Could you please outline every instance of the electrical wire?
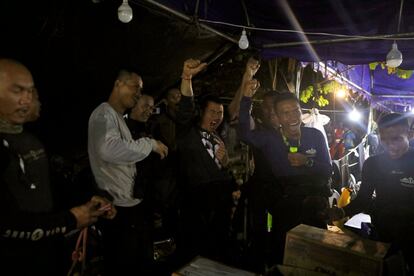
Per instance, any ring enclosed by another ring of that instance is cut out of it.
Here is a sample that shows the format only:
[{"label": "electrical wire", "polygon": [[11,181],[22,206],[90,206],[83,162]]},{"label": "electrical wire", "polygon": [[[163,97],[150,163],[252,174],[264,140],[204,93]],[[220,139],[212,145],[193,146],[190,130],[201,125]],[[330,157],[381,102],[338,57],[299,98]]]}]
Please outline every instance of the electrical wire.
[{"label": "electrical wire", "polygon": [[[322,36],[350,38],[373,39],[369,36],[355,35],[350,35],[330,33],[320,32],[306,32],[302,31],[285,29],[263,28],[249,26],[237,24],[230,23],[221,21],[217,21],[204,19],[197,19],[201,22],[206,23],[226,26],[258,31],[274,32],[285,33],[294,33],[307,35]],[[383,40],[414,40],[414,37],[405,37],[395,38],[385,37],[381,37],[381,35],[376,35],[376,39]],[[391,36],[388,33],[387,36]]]}]

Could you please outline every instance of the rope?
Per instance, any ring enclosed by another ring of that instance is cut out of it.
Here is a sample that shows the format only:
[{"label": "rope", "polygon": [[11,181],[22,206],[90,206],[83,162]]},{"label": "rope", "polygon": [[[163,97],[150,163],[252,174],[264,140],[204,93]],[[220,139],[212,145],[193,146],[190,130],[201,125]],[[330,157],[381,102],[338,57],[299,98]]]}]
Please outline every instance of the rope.
[{"label": "rope", "polygon": [[[82,275],[86,268],[86,249],[87,241],[88,227],[86,227],[81,230],[77,240],[75,248],[73,252],[72,253],[72,264],[67,274],[67,276],[71,276],[73,273],[76,266],[78,262],[82,263],[81,275]],[[82,246],[81,248],[81,244],[82,242]]]}]

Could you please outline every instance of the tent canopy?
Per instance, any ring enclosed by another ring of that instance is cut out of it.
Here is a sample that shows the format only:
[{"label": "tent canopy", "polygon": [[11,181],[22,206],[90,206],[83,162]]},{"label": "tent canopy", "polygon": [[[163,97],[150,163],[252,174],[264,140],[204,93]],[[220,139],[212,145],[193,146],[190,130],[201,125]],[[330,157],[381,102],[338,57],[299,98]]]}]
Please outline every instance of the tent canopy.
[{"label": "tent canopy", "polygon": [[[397,32],[401,0],[380,1],[376,0],[272,0],[128,0],[134,12],[134,19],[125,25],[117,19],[117,10],[122,0],[48,0],[28,1],[2,0],[0,4],[0,29],[4,39],[0,45],[0,56],[10,56],[22,61],[33,70],[45,108],[43,119],[61,114],[61,106],[66,106],[68,117],[61,125],[76,124],[73,115],[81,120],[88,116],[97,103],[106,99],[113,82],[113,70],[125,65],[133,65],[143,76],[146,91],[160,98],[168,87],[177,85],[183,60],[189,57],[212,61],[231,46],[230,54],[237,53],[237,44],[243,26],[267,29],[289,30],[284,32],[252,29],[247,30],[251,48],[257,50],[264,59],[279,57],[291,57],[304,62],[325,62],[333,60],[346,66],[366,64],[372,62],[384,61],[396,34],[398,39],[414,39],[414,25],[410,24],[414,18],[414,1],[404,0],[400,28]],[[362,76],[368,86],[364,89],[374,96],[369,98],[389,105],[397,100],[407,102],[413,96],[411,80],[398,79],[394,76],[380,79],[375,71],[371,86],[368,72]],[[414,44],[409,40],[396,40],[404,58],[401,69],[414,69]],[[391,40],[369,40],[356,36],[388,36]],[[309,34],[309,32],[337,34],[344,37]],[[211,65],[209,73],[214,73]],[[307,41],[313,42],[309,44],[302,44]],[[296,31],[305,31],[305,35]],[[209,30],[202,30],[205,25]],[[407,98],[400,98],[401,93]]]},{"label": "tent canopy", "polygon": [[[383,62],[395,38],[403,57],[403,62],[400,68],[407,69],[414,69],[414,25],[409,23],[414,19],[414,1],[391,0],[387,1],[365,0],[346,0],[342,1],[328,0],[311,1],[305,0],[288,1],[284,0],[271,1],[265,0],[190,1],[185,0],[157,0],[156,2],[188,16],[192,17],[194,21],[213,28],[223,34],[228,39],[237,42],[240,36],[243,26],[252,27],[247,29],[250,46],[258,50],[263,58],[268,59],[278,57],[292,57],[300,61],[328,62],[333,69],[338,72],[343,72],[342,77],[347,79],[354,84],[353,88],[362,94],[369,100],[378,107],[396,111],[408,111],[414,102],[414,78],[402,79],[393,74],[389,74],[379,66],[371,72],[367,64],[373,62]],[[353,65],[351,69],[347,69],[349,65]]]},{"label": "tent canopy", "polygon": [[[394,39],[397,39],[398,46],[404,57],[402,68],[414,69],[414,44],[409,40],[414,38],[414,25],[410,24],[414,16],[414,1],[404,1],[402,10],[399,31],[397,31],[401,0],[382,1],[372,0],[346,0],[342,1],[328,0],[311,1],[305,0],[296,0],[292,1],[282,0],[273,1],[263,0],[190,1],[186,0],[149,0],[149,2],[157,2],[188,16],[196,17],[198,21],[222,32],[237,41],[240,37],[242,26],[252,26],[248,33],[251,46],[260,50],[264,58],[281,57],[293,57],[301,61],[313,61],[336,60],[346,64],[365,64],[377,61],[384,61]],[[323,33],[336,35],[309,34],[293,33],[290,31],[296,31],[308,33]],[[239,26],[229,26],[223,23],[235,24]],[[374,35],[383,39],[373,40]]]}]

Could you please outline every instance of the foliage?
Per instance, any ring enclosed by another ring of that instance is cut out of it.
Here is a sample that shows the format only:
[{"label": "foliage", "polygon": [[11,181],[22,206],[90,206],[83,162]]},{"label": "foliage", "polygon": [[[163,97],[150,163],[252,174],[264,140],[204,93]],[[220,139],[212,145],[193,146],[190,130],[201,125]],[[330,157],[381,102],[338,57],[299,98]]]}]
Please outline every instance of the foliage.
[{"label": "foliage", "polygon": [[386,66],[386,63],[384,62],[372,62],[374,63],[370,63],[369,66],[370,70],[374,71],[379,64],[383,70],[387,68],[387,72],[389,75],[394,74],[398,77],[402,79],[407,79],[411,78],[412,74],[413,74],[413,70],[405,70],[398,68],[390,67]]},{"label": "foliage", "polygon": [[[334,93],[340,89],[344,89],[343,85],[342,85],[335,81],[330,81],[322,84],[311,85],[304,89],[300,94],[300,100],[305,103],[307,103],[311,100],[316,103],[319,107],[323,107],[329,104],[329,100],[324,97],[330,93]],[[314,94],[314,89],[315,85],[317,90]]]}]

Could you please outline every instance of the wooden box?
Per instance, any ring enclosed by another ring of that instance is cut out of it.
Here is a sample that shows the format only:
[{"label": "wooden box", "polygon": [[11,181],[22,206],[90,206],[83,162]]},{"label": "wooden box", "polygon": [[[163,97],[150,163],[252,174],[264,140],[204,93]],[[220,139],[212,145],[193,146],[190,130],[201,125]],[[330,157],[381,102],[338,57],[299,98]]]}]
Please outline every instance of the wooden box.
[{"label": "wooden box", "polygon": [[259,276],[257,274],[229,266],[200,256],[198,256],[187,265],[176,272],[173,273],[172,276],[214,276],[218,275],[223,276]]},{"label": "wooden box", "polygon": [[284,265],[294,267],[316,271],[333,275],[381,275],[383,270],[384,258],[390,246],[389,244],[367,240],[353,234],[338,233],[301,224],[289,231],[286,238],[284,257]]}]

